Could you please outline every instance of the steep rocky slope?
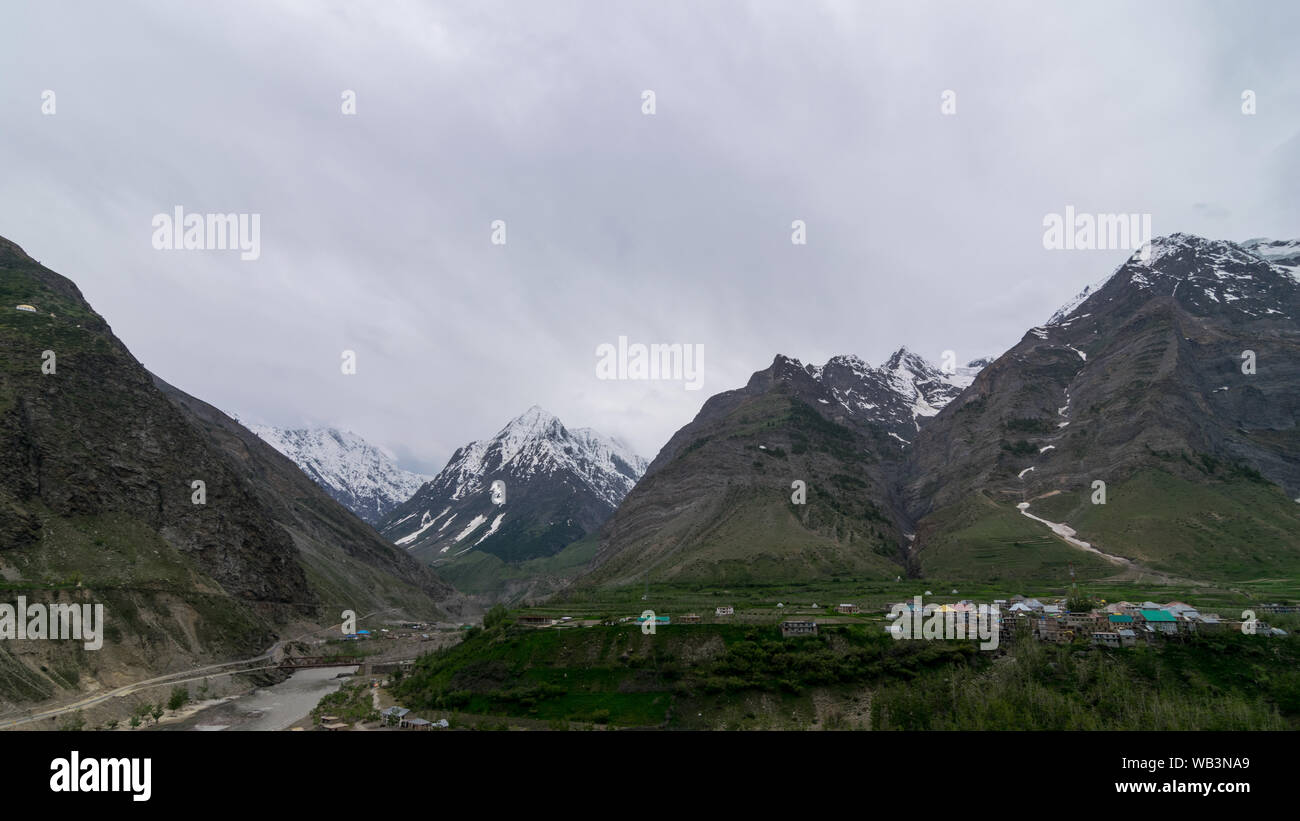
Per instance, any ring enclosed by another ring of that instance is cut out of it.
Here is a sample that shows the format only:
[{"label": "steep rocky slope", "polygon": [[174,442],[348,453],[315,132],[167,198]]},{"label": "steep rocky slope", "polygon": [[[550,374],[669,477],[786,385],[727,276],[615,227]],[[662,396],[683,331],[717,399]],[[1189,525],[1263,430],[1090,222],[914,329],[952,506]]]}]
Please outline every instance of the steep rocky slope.
[{"label": "steep rocky slope", "polygon": [[[1044,519],[1068,523],[1095,547],[1175,573],[1240,576],[1294,567],[1300,542],[1292,529],[1300,488],[1300,286],[1289,271],[1236,244],[1179,234],[1155,240],[1149,261],[1135,254],[1103,284],[1027,333],[1021,342],[985,369],[967,390],[919,434],[905,473],[903,498],[909,517],[922,520],[914,550],[927,571],[973,570],[972,551],[1007,557],[980,529],[987,516],[1007,522],[1022,501]],[[1106,504],[1093,504],[1094,482],[1105,482]]]},{"label": "steep rocky slope", "polygon": [[[916,433],[967,385],[983,363],[978,361],[949,375],[903,348],[878,369],[853,356],[836,356],[820,368],[778,355],[769,368],[755,373],[744,388],[710,397],[694,420],[671,438],[605,528],[587,580],[592,583],[621,585],[641,578],[732,581],[811,578],[843,574],[894,575],[902,571],[910,524],[894,490],[896,474]],[[807,497],[797,502],[795,482],[802,482]]]},{"label": "steep rocky slope", "polygon": [[[289,628],[332,623],[346,605],[437,618],[440,604],[456,606],[460,599],[447,585],[413,563],[336,504],[289,462],[218,411],[154,380],[84,300],[74,283],[36,263],[14,244],[0,238],[0,452],[0,573],[10,597],[25,595],[29,601],[92,601],[104,604],[108,631],[103,650],[85,652],[78,642],[6,641],[0,648],[0,699],[29,700],[49,697],[94,679],[104,685],[200,662],[256,654]],[[196,482],[203,482],[204,502],[196,505]]]}]

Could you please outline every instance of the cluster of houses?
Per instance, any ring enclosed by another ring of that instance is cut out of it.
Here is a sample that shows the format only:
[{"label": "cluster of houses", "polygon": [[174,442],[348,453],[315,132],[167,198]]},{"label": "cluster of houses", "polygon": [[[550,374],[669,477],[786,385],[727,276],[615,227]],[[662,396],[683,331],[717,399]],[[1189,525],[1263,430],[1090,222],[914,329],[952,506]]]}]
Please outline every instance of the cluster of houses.
[{"label": "cluster of houses", "polygon": [[[1150,644],[1158,639],[1230,631],[1242,631],[1243,621],[1223,618],[1218,613],[1203,613],[1194,606],[1178,601],[1159,604],[1149,601],[1138,603],[1121,601],[1087,612],[1064,612],[1063,603],[1047,604],[1022,597],[1014,597],[1006,609],[1010,618],[1027,620],[1030,634],[1040,640],[1059,643],[1069,642],[1080,636],[1088,636],[1093,644],[1116,647],[1135,646],[1139,640]],[[1283,636],[1285,631],[1256,620],[1246,630],[1258,635]]]},{"label": "cluster of houses", "polygon": [[429,625],[422,623],[412,623],[398,629],[381,628],[378,632],[363,629],[343,635],[342,640],[347,641],[363,641],[379,639],[405,639],[418,638],[422,640],[429,640],[432,636],[426,630],[431,629]]},{"label": "cluster of houses", "polygon": [[[1096,646],[1129,647],[1141,642],[1151,643],[1159,639],[1225,631],[1237,631],[1269,636],[1284,636],[1287,632],[1256,618],[1249,622],[1224,618],[1216,613],[1203,613],[1197,608],[1178,600],[1166,603],[1121,601],[1085,612],[1069,612],[1065,598],[1043,600],[1017,595],[1007,599],[996,599],[1000,642],[1009,643],[1022,636],[1052,643],[1069,643],[1084,637]],[[946,616],[947,620],[973,625],[981,605],[968,599],[957,602],[932,606],[931,611]],[[810,618],[790,618],[779,623],[783,637],[817,635],[818,623]],[[1269,603],[1249,605],[1257,615],[1299,613],[1300,606]],[[568,620],[533,614],[522,614],[517,622],[524,625],[541,626],[561,625]],[[853,615],[863,613],[860,604],[841,603],[834,608],[838,614]],[[699,613],[688,613],[675,618],[678,624],[697,624],[704,621]],[[734,606],[716,606],[714,617],[729,617],[735,614]],[[900,607],[909,613],[916,605],[912,601],[886,606],[885,611],[891,613]],[[627,616],[606,623],[646,622],[647,616]],[[657,626],[669,625],[672,621],[668,616],[656,615]]]},{"label": "cluster of houses", "polygon": [[395,705],[381,712],[381,717],[385,726],[396,726],[402,729],[421,730],[428,730],[436,728],[446,728],[450,726],[448,720],[444,718],[437,721],[431,721],[412,715],[410,709]]},{"label": "cluster of houses", "polygon": [[[1023,636],[1050,643],[1069,643],[1086,636],[1093,645],[1112,647],[1131,647],[1141,641],[1149,644],[1159,640],[1226,631],[1250,632],[1257,635],[1284,636],[1287,632],[1258,619],[1248,622],[1223,618],[1218,613],[1203,613],[1197,608],[1180,601],[1173,601],[1163,604],[1148,601],[1140,603],[1121,601],[1085,612],[1070,612],[1065,599],[1043,600],[1017,595],[1008,600],[993,600],[1000,616],[999,635],[1001,643],[1009,643]],[[968,599],[957,603],[934,606],[933,612],[950,615],[953,621],[973,620],[980,606]],[[1296,612],[1297,608],[1289,605],[1268,604],[1251,606],[1258,613],[1279,613]],[[915,606],[906,602],[899,605],[909,611]],[[892,611],[896,605],[885,608]]]}]

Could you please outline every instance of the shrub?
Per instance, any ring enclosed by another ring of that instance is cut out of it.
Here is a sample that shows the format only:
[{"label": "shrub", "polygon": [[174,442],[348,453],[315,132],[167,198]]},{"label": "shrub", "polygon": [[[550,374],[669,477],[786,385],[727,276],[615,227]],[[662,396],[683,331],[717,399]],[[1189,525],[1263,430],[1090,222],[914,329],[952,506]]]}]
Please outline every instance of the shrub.
[{"label": "shrub", "polygon": [[173,689],[170,697],[167,703],[167,709],[175,711],[190,701],[190,696],[187,688],[182,686],[178,686]]},{"label": "shrub", "polygon": [[485,630],[491,630],[499,625],[505,624],[508,620],[508,612],[504,606],[500,604],[495,604],[485,615],[483,621],[483,626]]}]

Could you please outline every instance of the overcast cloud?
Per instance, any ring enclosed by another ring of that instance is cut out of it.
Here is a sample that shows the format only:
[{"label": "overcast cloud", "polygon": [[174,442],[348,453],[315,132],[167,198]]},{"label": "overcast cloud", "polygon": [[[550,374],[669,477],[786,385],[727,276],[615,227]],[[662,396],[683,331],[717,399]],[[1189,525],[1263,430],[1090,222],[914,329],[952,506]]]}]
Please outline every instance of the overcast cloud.
[{"label": "overcast cloud", "polygon": [[[936,3],[512,2],[334,4],[260,1],[209,3],[6,3],[1,13],[0,233],[75,282],[133,352],[155,374],[249,422],[346,427],[398,453],[408,467],[436,472],[459,444],[490,435],[531,404],[623,438],[648,458],[715,393],[741,385],[778,352],[820,364],[836,353],[856,353],[876,365],[902,344],[935,361],[949,348],[962,360],[1000,353],[1129,253],[1044,251],[1043,215],[1063,211],[1150,213],[1155,234],[1185,231],[1226,239],[1300,235],[1300,65],[1296,3]],[[245,263],[235,251],[154,251],[150,219],[181,204],[187,211],[261,214],[261,258]],[[704,386],[595,379],[596,346],[618,339],[704,344]],[[808,245],[791,245],[791,221],[807,221]],[[490,243],[492,220],[507,221],[507,245]],[[357,375],[340,374],[342,350],[357,352]],[[940,114],[943,90],[957,92],[957,115]],[[341,114],[342,90],[357,92],[357,115]],[[1256,92],[1257,115],[1241,114],[1244,89]],[[56,114],[41,114],[43,90],[56,92]],[[656,114],[641,114],[644,89],[656,92]]]}]

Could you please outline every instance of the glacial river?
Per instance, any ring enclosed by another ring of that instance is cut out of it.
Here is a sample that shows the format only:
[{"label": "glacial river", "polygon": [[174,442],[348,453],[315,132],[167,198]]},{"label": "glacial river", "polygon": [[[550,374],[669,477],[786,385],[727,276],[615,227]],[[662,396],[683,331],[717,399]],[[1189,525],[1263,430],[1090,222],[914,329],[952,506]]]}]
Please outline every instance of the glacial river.
[{"label": "glacial river", "polygon": [[347,678],[339,675],[355,672],[357,667],[333,667],[298,670],[283,682],[269,687],[259,688],[247,694],[206,707],[185,719],[162,729],[210,731],[225,730],[254,731],[277,731],[286,729],[309,713],[325,695],[338,689]]}]

